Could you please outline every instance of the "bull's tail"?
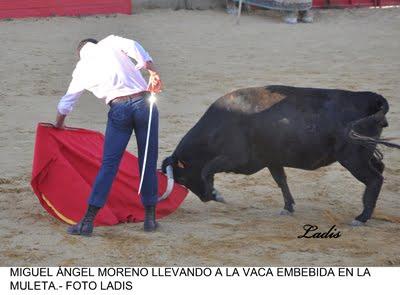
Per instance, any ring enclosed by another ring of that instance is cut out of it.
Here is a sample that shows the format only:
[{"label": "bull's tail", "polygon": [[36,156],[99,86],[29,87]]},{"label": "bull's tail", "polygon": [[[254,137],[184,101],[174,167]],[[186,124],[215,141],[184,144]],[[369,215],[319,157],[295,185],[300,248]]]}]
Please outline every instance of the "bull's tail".
[{"label": "bull's tail", "polygon": [[[371,115],[351,123],[348,134],[349,139],[354,143],[361,145],[373,151],[374,156],[381,160],[383,159],[383,155],[381,151],[376,147],[379,145],[383,145],[391,148],[395,148],[400,149],[400,145],[389,141],[393,140],[398,138],[380,138],[380,135],[382,128],[389,126],[385,116],[389,109],[387,101],[382,96],[382,100],[380,100],[380,110],[374,114]],[[372,136],[364,135],[366,134],[373,134]]]},{"label": "bull's tail", "polygon": [[378,138],[378,139],[371,137],[362,135],[356,132],[352,129],[351,129],[349,133],[349,137],[353,142],[363,146],[373,151],[374,156],[378,159],[381,160],[383,159],[383,155],[381,151],[377,148],[377,145],[383,145],[391,148],[395,148],[400,149],[400,145],[395,143],[390,142],[390,140],[399,139],[397,138]]}]

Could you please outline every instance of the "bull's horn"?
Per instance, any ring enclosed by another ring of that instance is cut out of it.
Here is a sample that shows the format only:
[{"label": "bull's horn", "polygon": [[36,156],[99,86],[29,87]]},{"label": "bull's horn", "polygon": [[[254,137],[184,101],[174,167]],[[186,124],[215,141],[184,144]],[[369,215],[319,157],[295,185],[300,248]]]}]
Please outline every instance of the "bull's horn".
[{"label": "bull's horn", "polygon": [[168,180],[166,191],[164,193],[158,200],[159,201],[161,201],[165,199],[170,195],[172,191],[174,186],[174,182],[173,169],[171,165],[168,165],[166,168],[166,172]]}]

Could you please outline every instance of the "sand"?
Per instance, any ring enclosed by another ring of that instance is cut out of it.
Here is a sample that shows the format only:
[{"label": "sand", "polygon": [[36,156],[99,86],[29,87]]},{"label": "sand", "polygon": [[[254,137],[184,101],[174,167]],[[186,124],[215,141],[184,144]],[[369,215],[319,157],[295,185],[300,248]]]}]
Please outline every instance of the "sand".
[{"label": "sand", "polygon": [[[232,90],[243,87],[276,84],[375,91],[386,97],[392,107],[387,117],[390,125],[384,132],[384,136],[393,137],[400,136],[400,9],[319,10],[314,24],[285,25],[276,12],[266,12],[243,15],[240,26],[235,25],[235,18],[221,11],[200,11],[144,10],[140,14],[96,17],[11,20],[0,22],[0,96],[2,104],[0,108],[0,266],[23,265],[262,265],[400,265],[400,184],[400,151],[385,149],[385,180],[374,217],[363,227],[352,228],[349,224],[362,210],[361,197],[364,187],[337,163],[315,171],[287,169],[288,181],[296,202],[296,213],[292,216],[279,216],[284,200],[267,169],[251,176],[220,174],[216,176],[216,186],[226,198],[228,204],[204,203],[190,193],[181,207],[173,214],[162,220],[160,230],[152,234],[144,234],[140,223],[97,228],[93,238],[72,237],[65,233],[66,225],[48,215],[40,205],[29,185],[36,123],[54,120],[57,102],[66,89],[77,58],[74,49],[78,40],[87,37],[101,38],[111,33],[133,38],[141,42],[153,56],[165,82],[165,91],[159,96],[160,122],[160,161],[172,151],[180,139],[195,123],[214,100]],[[67,125],[104,131],[107,107],[89,94],[85,94],[67,120]],[[334,223],[343,235],[337,239],[298,239],[304,224],[315,224],[326,232]],[[137,153],[133,139],[127,150]]]}]

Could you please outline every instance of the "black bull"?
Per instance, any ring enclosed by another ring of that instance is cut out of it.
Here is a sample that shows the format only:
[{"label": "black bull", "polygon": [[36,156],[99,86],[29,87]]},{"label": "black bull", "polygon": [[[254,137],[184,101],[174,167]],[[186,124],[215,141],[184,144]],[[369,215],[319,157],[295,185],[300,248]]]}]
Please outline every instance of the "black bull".
[{"label": "black bull", "polygon": [[363,224],[371,217],[383,182],[383,170],[382,155],[375,145],[380,144],[399,148],[399,146],[380,139],[382,128],[388,125],[385,116],[389,109],[386,99],[380,95],[370,92],[356,92],[341,90],[290,87],[286,86],[269,86],[263,87],[241,89],[225,95],[212,104],[195,126],[185,135],[171,156],[163,160],[163,171],[168,166],[172,166],[175,180],[189,189],[205,202],[211,200],[224,201],[214,188],[214,174],[224,172],[250,175],[266,167],[282,191],[284,199],[284,212],[293,212],[294,201],[286,181],[284,166],[308,170],[312,170],[329,165],[337,161],[347,169],[353,176],[366,185],[363,200],[364,209],[352,224]]}]

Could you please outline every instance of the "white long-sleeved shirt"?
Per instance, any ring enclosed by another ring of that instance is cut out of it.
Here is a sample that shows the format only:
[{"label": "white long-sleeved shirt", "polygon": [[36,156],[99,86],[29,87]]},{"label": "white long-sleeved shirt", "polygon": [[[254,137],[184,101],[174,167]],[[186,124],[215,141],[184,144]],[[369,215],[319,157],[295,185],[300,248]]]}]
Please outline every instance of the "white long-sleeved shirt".
[{"label": "white long-sleeved shirt", "polygon": [[[138,42],[113,35],[111,35],[96,43],[86,43],[82,48],[80,52],[80,59],[75,68],[72,75],[72,79],[66,94],[61,98],[57,108],[60,113],[65,115],[72,111],[74,105],[84,90],[88,90],[100,99],[104,99],[106,104],[117,97],[129,95],[141,92],[147,90],[147,84],[140,72],[146,62],[152,61],[151,57]],[[128,58],[130,57],[136,61],[136,65]]]}]

